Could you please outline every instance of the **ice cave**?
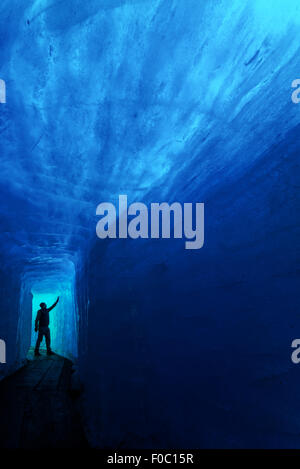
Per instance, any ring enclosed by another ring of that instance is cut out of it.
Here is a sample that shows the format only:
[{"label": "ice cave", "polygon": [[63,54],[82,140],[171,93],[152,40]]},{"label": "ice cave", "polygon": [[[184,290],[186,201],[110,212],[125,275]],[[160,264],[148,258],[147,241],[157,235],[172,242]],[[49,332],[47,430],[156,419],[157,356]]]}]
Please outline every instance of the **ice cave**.
[{"label": "ice cave", "polygon": [[[87,438],[91,447],[146,448],[288,448],[299,447],[300,416],[300,367],[291,362],[291,341],[300,337],[299,264],[299,196],[300,104],[292,103],[292,82],[300,77],[299,47],[300,0],[88,0],[2,0],[0,7],[0,78],[5,84],[5,98],[0,103],[0,190],[1,194],[0,339],[6,343],[6,363],[0,363],[1,380],[23,367],[36,338],[32,325],[41,300],[51,305],[59,295],[61,300],[51,317],[53,351],[74,362],[82,384],[82,413]],[[185,250],[181,239],[98,239],[96,207],[103,202],[117,204],[119,194],[126,194],[130,203],[205,203],[205,243],[200,250]]]}]

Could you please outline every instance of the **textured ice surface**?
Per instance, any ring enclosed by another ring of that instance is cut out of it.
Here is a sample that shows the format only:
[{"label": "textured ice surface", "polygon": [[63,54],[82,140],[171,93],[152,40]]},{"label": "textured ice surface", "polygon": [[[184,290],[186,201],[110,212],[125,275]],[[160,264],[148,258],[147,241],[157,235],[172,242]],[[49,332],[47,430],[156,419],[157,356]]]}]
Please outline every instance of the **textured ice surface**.
[{"label": "textured ice surface", "polygon": [[[6,340],[9,364],[0,370],[2,375],[23,359],[30,344],[32,289],[40,283],[40,292],[56,295],[75,280],[78,318],[78,351],[81,376],[85,383],[91,442],[95,445],[184,447],[299,446],[299,372],[290,360],[290,344],[300,330],[298,290],[299,276],[299,194],[300,107],[291,103],[291,81],[299,77],[299,39],[300,5],[298,0],[206,0],[134,0],[46,1],[2,0],[0,7],[0,77],[6,81],[7,104],[0,104],[1,284],[0,336]],[[206,202],[205,247],[198,252],[184,252],[181,240],[119,240],[109,243],[95,238],[95,208],[101,201],[115,202],[119,194],[128,194],[129,202]],[[74,324],[67,301],[61,304],[67,325]],[[70,328],[65,350],[73,349],[76,338]],[[61,329],[57,328],[57,340],[62,344]]]},{"label": "textured ice surface", "polygon": [[19,260],[47,262],[51,258],[73,258],[87,243],[87,237],[94,234],[93,216],[98,202],[114,199],[121,192],[140,199],[194,198],[203,200],[226,182],[246,173],[265,152],[299,122],[299,111],[290,101],[290,80],[297,76],[299,5],[296,0],[286,2],[261,0],[242,2],[235,0],[225,3],[202,2],[122,1],[89,1],[83,7],[79,1],[69,0],[64,2],[38,1],[33,2],[3,1],[1,7],[1,37],[0,70],[7,83],[8,103],[1,107],[1,178],[4,203],[2,219],[11,230],[4,229],[1,236],[8,252]]}]

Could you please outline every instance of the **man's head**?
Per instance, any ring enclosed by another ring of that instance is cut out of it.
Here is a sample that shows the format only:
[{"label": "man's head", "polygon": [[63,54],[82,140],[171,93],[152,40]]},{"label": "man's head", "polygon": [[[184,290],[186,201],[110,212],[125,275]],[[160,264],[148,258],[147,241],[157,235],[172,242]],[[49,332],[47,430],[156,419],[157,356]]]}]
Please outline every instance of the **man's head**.
[{"label": "man's head", "polygon": [[41,309],[46,309],[47,306],[46,303],[43,302],[41,303],[40,304]]}]

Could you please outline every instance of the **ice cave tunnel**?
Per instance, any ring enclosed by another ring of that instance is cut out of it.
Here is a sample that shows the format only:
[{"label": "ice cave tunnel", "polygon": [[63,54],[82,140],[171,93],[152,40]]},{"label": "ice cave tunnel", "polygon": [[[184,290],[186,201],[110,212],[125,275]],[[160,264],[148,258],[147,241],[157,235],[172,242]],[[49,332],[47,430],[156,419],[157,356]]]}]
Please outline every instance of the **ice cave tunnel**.
[{"label": "ice cave tunnel", "polygon": [[[5,341],[7,362],[0,365],[1,378],[21,367],[35,338],[31,323],[41,300],[50,305],[58,295],[62,299],[51,317],[54,351],[75,361],[84,389],[87,432],[90,444],[99,447],[253,447],[299,446],[300,419],[300,370],[291,361],[291,341],[300,335],[299,296],[299,190],[300,106],[291,101],[291,82],[300,75],[299,48],[300,5],[298,0],[205,0],[90,0],[84,3],[79,0],[2,0],[0,7],[0,77],[6,84],[6,103],[0,103],[0,191],[1,195],[0,302],[0,338]],[[96,206],[101,202],[116,203],[119,194],[127,194],[129,202],[205,202],[205,242],[202,250],[186,250],[182,239],[98,239],[96,235]]]}]

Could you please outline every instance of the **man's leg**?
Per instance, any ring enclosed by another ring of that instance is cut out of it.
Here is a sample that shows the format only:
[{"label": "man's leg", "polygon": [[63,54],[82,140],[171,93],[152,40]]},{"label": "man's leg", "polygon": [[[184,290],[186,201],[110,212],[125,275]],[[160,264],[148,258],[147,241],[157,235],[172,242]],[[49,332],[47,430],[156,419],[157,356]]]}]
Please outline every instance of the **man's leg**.
[{"label": "man's leg", "polygon": [[50,335],[50,331],[49,327],[48,327],[45,332],[46,345],[47,349],[47,353],[49,354],[51,353],[51,349],[50,342],[51,344]]},{"label": "man's leg", "polygon": [[41,343],[43,339],[43,332],[40,330],[39,330],[35,348],[35,354],[39,354],[39,348]]}]

